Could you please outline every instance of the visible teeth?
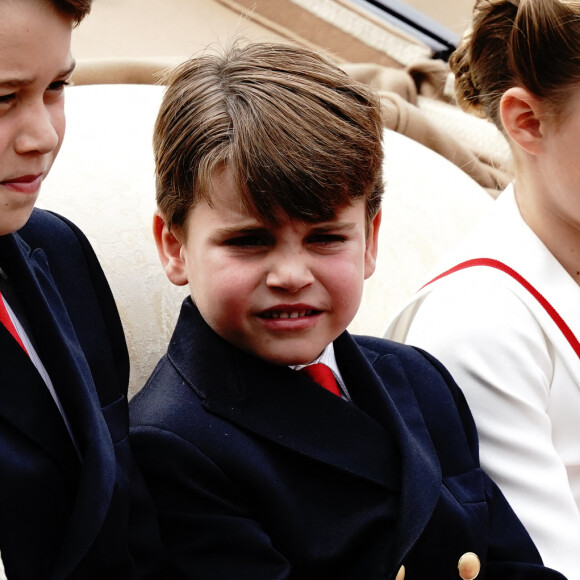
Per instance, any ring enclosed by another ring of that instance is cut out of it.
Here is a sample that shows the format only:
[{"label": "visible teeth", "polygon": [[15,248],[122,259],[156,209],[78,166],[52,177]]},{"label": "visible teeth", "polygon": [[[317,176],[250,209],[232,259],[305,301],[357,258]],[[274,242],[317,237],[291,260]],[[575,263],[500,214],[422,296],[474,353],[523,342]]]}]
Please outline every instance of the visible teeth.
[{"label": "visible teeth", "polygon": [[302,311],[298,312],[294,311],[292,312],[272,311],[265,314],[265,318],[284,319],[289,319],[287,318],[293,319],[307,316],[312,314],[311,310],[306,311]]}]

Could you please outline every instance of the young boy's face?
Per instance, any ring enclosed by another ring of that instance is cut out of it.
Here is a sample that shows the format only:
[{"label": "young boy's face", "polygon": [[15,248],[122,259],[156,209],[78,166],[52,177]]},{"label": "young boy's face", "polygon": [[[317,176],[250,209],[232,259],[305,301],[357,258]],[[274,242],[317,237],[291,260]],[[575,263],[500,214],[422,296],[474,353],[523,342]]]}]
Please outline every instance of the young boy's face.
[{"label": "young boy's face", "polygon": [[156,218],[155,233],[166,272],[172,282],[179,285],[189,283],[192,297],[206,322],[223,338],[240,348],[272,363],[285,365],[307,363],[318,357],[327,345],[340,335],[354,317],[360,304],[364,280],[374,272],[380,213],[369,228],[365,228],[365,201],[357,201],[342,210],[329,222],[310,224],[288,218],[277,226],[266,225],[258,216],[248,214],[243,208],[229,171],[225,170],[215,176],[211,206],[203,201],[191,210],[185,225],[177,238],[170,233],[161,218]]},{"label": "young boy's face", "polygon": [[61,145],[65,126],[63,89],[74,65],[70,50],[72,19],[57,14],[47,5],[37,0],[1,0],[0,5],[0,235],[11,233],[24,225],[32,212],[42,181],[49,171]]}]

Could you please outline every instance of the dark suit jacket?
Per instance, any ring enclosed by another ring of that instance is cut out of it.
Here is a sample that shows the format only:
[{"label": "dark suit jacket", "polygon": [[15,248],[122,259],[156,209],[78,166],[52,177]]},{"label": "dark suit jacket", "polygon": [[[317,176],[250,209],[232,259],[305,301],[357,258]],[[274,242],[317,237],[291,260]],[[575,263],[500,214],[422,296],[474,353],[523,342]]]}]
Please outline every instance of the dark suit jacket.
[{"label": "dark suit jacket", "polygon": [[110,289],[94,254],[83,234],[67,220],[37,209],[21,233],[0,237],[0,266],[5,271],[23,307],[38,353],[50,376],[75,436],[78,452],[48,389],[31,361],[4,327],[0,325],[0,547],[8,578],[29,580],[60,579],[127,579],[156,576],[156,529],[145,489],[129,449],[127,400],[128,356],[122,328]]},{"label": "dark suit jacket", "polygon": [[414,348],[374,338],[353,338],[346,332],[334,342],[337,361],[353,402],[336,397],[289,368],[272,365],[247,354],[225,342],[207,326],[189,299],[185,301],[169,349],[143,390],[130,402],[131,436],[135,452],[159,511],[162,536],[171,556],[170,579],[308,579],[357,580],[394,578],[401,565],[406,567],[406,580],[451,580],[458,577],[458,561],[465,552],[475,552],[481,560],[480,579],[561,578],[559,574],[541,566],[541,559],[528,535],[497,488],[479,468],[475,427],[462,395],[445,369],[428,355]]}]

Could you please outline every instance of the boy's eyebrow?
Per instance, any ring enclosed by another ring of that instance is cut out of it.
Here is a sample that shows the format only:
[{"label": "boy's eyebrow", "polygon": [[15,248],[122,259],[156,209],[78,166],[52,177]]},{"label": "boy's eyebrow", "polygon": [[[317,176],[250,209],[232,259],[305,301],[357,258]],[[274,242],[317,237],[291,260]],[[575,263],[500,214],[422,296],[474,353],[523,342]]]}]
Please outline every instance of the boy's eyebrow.
[{"label": "boy's eyebrow", "polygon": [[313,229],[320,232],[331,231],[346,231],[350,230],[355,229],[357,224],[354,222],[339,222],[326,222],[318,224],[313,224]]},{"label": "boy's eyebrow", "polygon": [[[12,78],[0,79],[0,87],[10,89],[25,87],[33,83],[35,79],[27,77],[28,78]],[[76,61],[72,60],[69,66],[56,74],[54,78],[56,79],[65,78],[71,75],[74,70],[76,66]]]},{"label": "boy's eyebrow", "polygon": [[240,225],[226,226],[222,227],[216,230],[215,235],[218,236],[227,236],[231,235],[252,233],[263,232],[268,231],[266,227],[262,225],[250,225],[238,224]]},{"label": "boy's eyebrow", "polygon": [[[227,237],[233,235],[239,235],[263,233],[269,232],[269,227],[259,224],[238,224],[240,225],[225,226],[215,231],[213,237]],[[357,224],[354,222],[338,222],[330,222],[316,223],[312,224],[312,230],[318,233],[322,233],[330,231],[337,232],[341,232],[350,231],[356,228]]]},{"label": "boy's eyebrow", "polygon": [[312,231],[317,234],[323,234],[328,232],[332,232],[334,234],[339,234],[353,231],[356,227],[357,224],[354,222],[325,222],[318,224],[312,224]]}]

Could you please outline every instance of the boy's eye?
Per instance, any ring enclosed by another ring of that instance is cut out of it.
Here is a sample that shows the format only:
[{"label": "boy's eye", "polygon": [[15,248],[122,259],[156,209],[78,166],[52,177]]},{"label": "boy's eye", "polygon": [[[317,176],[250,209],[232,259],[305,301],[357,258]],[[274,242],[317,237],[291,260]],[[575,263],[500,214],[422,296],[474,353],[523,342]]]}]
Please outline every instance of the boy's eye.
[{"label": "boy's eye", "polygon": [[269,245],[270,240],[267,236],[255,235],[243,235],[241,236],[237,236],[226,240],[224,245],[239,248],[252,248],[263,247]]},{"label": "boy's eye", "polygon": [[64,89],[64,87],[69,86],[70,82],[67,80],[60,80],[52,83],[48,86],[48,90],[51,91],[60,91]]},{"label": "boy's eye", "polygon": [[310,243],[319,244],[330,244],[341,243],[347,240],[344,235],[332,234],[316,234],[309,237]]},{"label": "boy's eye", "polygon": [[15,93],[11,93],[4,95],[0,95],[0,105],[5,104],[11,103],[16,97]]}]

